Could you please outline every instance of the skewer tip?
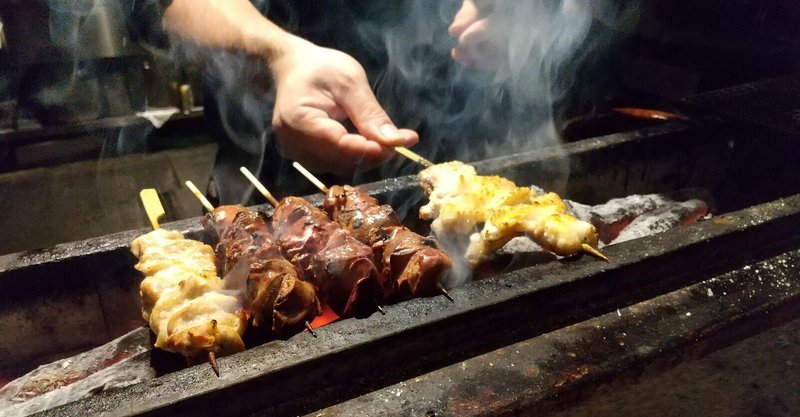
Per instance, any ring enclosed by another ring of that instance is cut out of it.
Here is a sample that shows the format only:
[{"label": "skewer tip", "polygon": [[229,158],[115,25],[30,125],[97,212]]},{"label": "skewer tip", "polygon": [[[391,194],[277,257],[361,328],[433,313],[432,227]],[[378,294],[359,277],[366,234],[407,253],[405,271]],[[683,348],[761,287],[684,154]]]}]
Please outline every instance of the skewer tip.
[{"label": "skewer tip", "polygon": [[609,260],[607,256],[606,256],[597,249],[588,244],[584,243],[581,246],[583,251],[596,257],[606,261],[607,262],[609,262]]},{"label": "skewer tip", "polygon": [[437,290],[451,302],[455,302],[453,297],[452,296],[444,287],[441,283],[437,282],[435,286]]},{"label": "skewer tip", "polygon": [[386,311],[384,309],[381,305],[377,303],[377,301],[376,300],[375,304],[377,308],[377,309],[382,315],[386,315]]},{"label": "skewer tip", "polygon": [[317,338],[317,335],[315,331],[308,320],[306,320],[305,323],[305,327],[314,338]]},{"label": "skewer tip", "polygon": [[217,377],[221,376],[220,375],[219,368],[216,358],[216,354],[212,351],[209,351],[208,354],[208,361]]}]

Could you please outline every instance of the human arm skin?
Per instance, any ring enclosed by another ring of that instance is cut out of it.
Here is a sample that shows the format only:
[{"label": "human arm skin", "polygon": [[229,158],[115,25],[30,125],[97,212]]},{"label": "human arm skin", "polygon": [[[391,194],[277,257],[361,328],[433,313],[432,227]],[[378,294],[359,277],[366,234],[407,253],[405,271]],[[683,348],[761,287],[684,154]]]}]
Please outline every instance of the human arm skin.
[{"label": "human arm skin", "polygon": [[[174,0],[165,7],[164,28],[180,37],[205,47],[241,52],[266,62],[275,82],[276,100],[272,123],[277,137],[277,149],[286,158],[298,161],[315,171],[348,174],[356,170],[375,166],[392,154],[392,147],[413,145],[419,140],[416,132],[406,129],[397,129],[376,99],[369,86],[366,74],[360,64],[347,54],[331,49],[323,48],[285,31],[265,18],[248,0]],[[350,119],[358,133],[349,133],[342,123],[343,119]]]}]

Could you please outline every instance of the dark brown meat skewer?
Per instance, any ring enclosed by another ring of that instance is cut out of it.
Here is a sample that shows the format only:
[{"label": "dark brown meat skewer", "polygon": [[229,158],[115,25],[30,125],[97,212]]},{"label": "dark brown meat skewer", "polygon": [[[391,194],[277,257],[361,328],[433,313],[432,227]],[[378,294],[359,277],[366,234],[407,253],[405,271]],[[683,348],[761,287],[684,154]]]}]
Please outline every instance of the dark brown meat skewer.
[{"label": "dark brown meat skewer", "polygon": [[254,326],[266,328],[279,335],[285,336],[299,331],[309,321],[321,313],[320,305],[313,285],[302,280],[300,271],[283,257],[273,235],[269,230],[269,219],[262,213],[239,206],[220,206],[210,213],[203,219],[203,225],[215,241],[218,269],[224,274],[233,273],[246,273],[247,277],[245,286]]},{"label": "dark brown meat skewer", "polygon": [[286,197],[279,202],[273,215],[273,226],[277,240],[283,254],[303,272],[307,278],[317,286],[323,298],[337,314],[343,317],[364,315],[376,309],[393,287],[375,265],[371,248],[361,242],[337,224],[328,219],[326,214],[302,198],[294,197]]},{"label": "dark brown meat skewer", "polygon": [[377,200],[358,188],[346,185],[327,188],[324,207],[332,219],[348,230],[361,241],[370,245],[374,252],[376,260],[382,271],[393,282],[397,295],[402,298],[443,294],[453,301],[440,282],[452,268],[452,262],[448,255],[438,248],[435,240],[420,235],[401,225],[397,215],[389,205],[380,205]]}]

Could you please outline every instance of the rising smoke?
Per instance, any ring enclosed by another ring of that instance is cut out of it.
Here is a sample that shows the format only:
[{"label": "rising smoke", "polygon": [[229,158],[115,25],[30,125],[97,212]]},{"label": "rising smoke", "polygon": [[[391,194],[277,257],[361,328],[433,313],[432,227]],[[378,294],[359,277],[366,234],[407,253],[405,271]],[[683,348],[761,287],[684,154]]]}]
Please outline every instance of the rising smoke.
[{"label": "rising smoke", "polygon": [[[365,21],[356,27],[363,51],[360,60],[386,60],[385,68],[374,78],[376,95],[390,114],[402,125],[419,131],[422,140],[415,150],[434,161],[460,160],[472,161],[549,147],[556,160],[563,161],[561,165],[550,164],[552,171],[544,173],[557,188],[567,180],[569,169],[567,158],[558,158],[561,142],[554,119],[554,106],[573,90],[581,88],[574,73],[580,62],[598,51],[609,40],[595,38],[587,41],[595,19],[601,19],[606,26],[632,24],[636,16],[636,5],[625,7],[610,3],[575,0],[514,0],[476,1],[480,13],[476,22],[486,29],[467,46],[468,57],[463,54],[465,45],[449,35],[447,29],[463,1],[408,0],[405,10],[381,22]],[[382,167],[382,178],[415,173],[419,168],[400,160]],[[439,239],[444,248],[459,260],[468,242],[463,239]],[[458,263],[449,283],[452,287],[468,279],[471,269],[463,263]],[[414,206],[416,202],[392,201],[395,207],[402,211]],[[459,62],[451,58],[452,48],[461,48]]]},{"label": "rising smoke", "polygon": [[[423,134],[419,150],[434,160],[457,159],[470,161],[560,144],[553,122],[553,104],[565,92],[575,87],[564,70],[567,63],[579,56],[578,51],[591,27],[592,11],[588,3],[574,0],[554,1],[479,1],[487,28],[477,46],[473,65],[465,66],[452,60],[449,52],[458,42],[447,34],[447,29],[461,1],[410,0],[400,22],[389,25],[365,22],[358,29],[365,49],[376,55],[386,54],[387,67],[375,80],[376,94],[389,111],[409,127],[419,129]],[[391,166],[383,174],[393,175]]]}]

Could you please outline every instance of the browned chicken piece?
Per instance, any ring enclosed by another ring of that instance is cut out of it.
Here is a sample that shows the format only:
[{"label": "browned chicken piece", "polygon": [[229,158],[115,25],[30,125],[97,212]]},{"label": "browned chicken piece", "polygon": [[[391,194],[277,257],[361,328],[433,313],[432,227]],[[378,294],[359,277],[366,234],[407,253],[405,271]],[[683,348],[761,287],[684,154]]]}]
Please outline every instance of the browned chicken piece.
[{"label": "browned chicken piece", "polygon": [[566,256],[584,252],[608,260],[597,248],[598,240],[596,229],[590,224],[579,220],[568,213],[562,200],[554,193],[539,195],[529,187],[518,187],[511,181],[502,177],[478,175],[474,167],[458,161],[453,161],[430,166],[419,173],[418,178],[429,199],[429,203],[420,208],[420,219],[432,220],[431,227],[437,236],[469,237],[470,243],[465,256],[473,266],[483,261],[515,236],[526,235],[545,249],[562,256]]},{"label": "browned chicken piece", "polygon": [[241,337],[246,328],[247,318],[242,301],[238,297],[223,291],[223,283],[216,273],[213,249],[201,242],[184,238],[180,232],[157,229],[135,239],[131,245],[132,252],[139,260],[135,267],[146,276],[140,286],[143,317],[148,321],[152,330],[157,336],[155,347],[181,354],[193,361],[203,360],[209,354],[221,356],[244,350],[244,344]]}]

